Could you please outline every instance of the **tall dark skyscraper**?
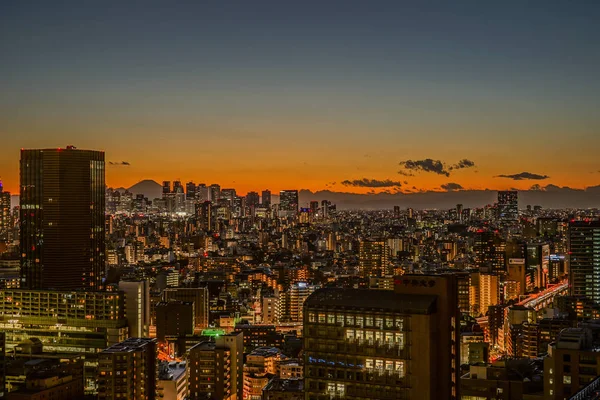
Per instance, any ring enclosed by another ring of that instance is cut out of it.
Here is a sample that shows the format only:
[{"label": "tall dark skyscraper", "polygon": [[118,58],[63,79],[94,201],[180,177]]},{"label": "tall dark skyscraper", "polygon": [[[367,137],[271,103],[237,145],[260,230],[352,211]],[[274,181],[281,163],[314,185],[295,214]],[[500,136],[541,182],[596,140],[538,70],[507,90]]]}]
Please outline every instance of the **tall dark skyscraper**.
[{"label": "tall dark skyscraper", "polygon": [[164,195],[171,193],[171,182],[169,181],[163,181],[162,188],[162,192],[164,198]]},{"label": "tall dark skyscraper", "polygon": [[258,192],[250,191],[252,192],[248,192],[246,196],[246,205],[250,207],[256,207],[259,203],[260,201]]},{"label": "tall dark skyscraper", "polygon": [[20,187],[20,218],[21,288],[30,289],[100,289],[105,263],[105,160],[104,153],[99,151],[79,150],[72,146],[66,148],[26,150],[21,150]]},{"label": "tall dark skyscraper", "polygon": [[288,216],[295,215],[298,211],[298,202],[299,204],[298,195],[298,190],[281,190],[280,193],[280,203],[279,208],[280,214]]},{"label": "tall dark skyscraper", "polygon": [[267,189],[267,190],[262,191],[261,202],[262,205],[266,207],[270,207],[271,205],[271,191]]},{"label": "tall dark skyscraper", "polygon": [[3,191],[2,181],[0,181],[0,241],[6,241],[8,238],[8,233],[11,228],[11,193]]},{"label": "tall dark skyscraper", "polygon": [[193,182],[190,182],[186,183],[186,200],[195,200],[196,196],[197,188],[195,183]]},{"label": "tall dark skyscraper", "polygon": [[570,261],[569,278],[569,282],[571,286],[571,294],[577,296],[585,296],[596,303],[600,303],[600,221],[572,221],[569,226],[569,257]]},{"label": "tall dark skyscraper", "polygon": [[498,219],[505,222],[518,221],[518,191],[498,191]]}]

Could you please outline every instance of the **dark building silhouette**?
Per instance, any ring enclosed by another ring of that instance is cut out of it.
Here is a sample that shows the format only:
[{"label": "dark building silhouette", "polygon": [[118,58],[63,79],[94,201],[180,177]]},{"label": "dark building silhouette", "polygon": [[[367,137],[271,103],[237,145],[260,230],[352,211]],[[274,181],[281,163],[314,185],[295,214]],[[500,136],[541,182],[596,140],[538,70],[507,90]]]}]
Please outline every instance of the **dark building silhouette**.
[{"label": "dark building silhouette", "polygon": [[569,281],[571,288],[571,295],[578,296],[584,296],[591,300],[596,304],[600,303],[600,265],[598,261],[600,258],[600,221],[572,221],[569,225],[569,263],[570,267],[569,272]]},{"label": "dark building silhouette", "polygon": [[20,221],[21,287],[29,289],[75,289],[84,288],[97,291],[101,285],[105,264],[105,158],[103,152],[77,149],[72,146],[66,148],[27,150],[21,150],[20,183]]}]

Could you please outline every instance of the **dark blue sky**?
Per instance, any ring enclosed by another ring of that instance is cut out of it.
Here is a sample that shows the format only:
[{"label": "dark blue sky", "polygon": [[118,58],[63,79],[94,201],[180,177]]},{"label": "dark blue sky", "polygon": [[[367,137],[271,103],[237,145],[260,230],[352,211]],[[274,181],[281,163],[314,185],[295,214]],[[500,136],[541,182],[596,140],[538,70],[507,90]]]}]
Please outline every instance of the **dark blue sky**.
[{"label": "dark blue sky", "polygon": [[[599,122],[600,86],[600,1],[529,1],[391,2],[371,1],[237,2],[159,1],[119,2],[83,1],[3,1],[0,7],[0,132],[6,145],[0,151],[0,169],[14,173],[16,148],[76,142],[84,146],[104,148],[141,166],[140,175],[157,173],[127,147],[138,146],[152,159],[160,141],[169,138],[176,146],[223,145],[236,157],[251,148],[259,161],[258,174],[275,167],[263,161],[270,158],[279,163],[277,150],[289,144],[287,159],[298,164],[315,162],[304,154],[294,155],[302,139],[321,140],[324,148],[313,157],[323,159],[341,142],[345,157],[358,158],[364,153],[379,154],[378,163],[363,166],[363,172],[381,176],[393,173],[398,161],[407,157],[481,158],[480,166],[489,175],[536,169],[565,181],[564,168],[574,176],[600,169],[591,150],[600,146]],[[326,180],[340,180],[332,175],[321,180],[300,180],[315,189]],[[572,160],[555,151],[556,147],[571,152],[585,146]],[[337,154],[331,154],[332,164],[348,167]],[[465,177],[465,182],[476,187],[482,177]],[[250,136],[267,144],[253,147]],[[548,162],[548,154],[557,158],[555,165]]]}]

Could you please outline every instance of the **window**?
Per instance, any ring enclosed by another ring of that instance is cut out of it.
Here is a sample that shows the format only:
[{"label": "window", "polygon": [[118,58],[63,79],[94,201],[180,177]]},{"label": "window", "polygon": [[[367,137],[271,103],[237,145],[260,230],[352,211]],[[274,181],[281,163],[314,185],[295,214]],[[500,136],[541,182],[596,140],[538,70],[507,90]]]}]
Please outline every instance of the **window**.
[{"label": "window", "polygon": [[571,376],[569,375],[564,375],[563,378],[563,384],[569,384],[570,386],[571,382]]},{"label": "window", "polygon": [[350,341],[353,341],[355,337],[354,332],[355,331],[351,329],[347,329],[349,330],[346,330],[346,339]]},{"label": "window", "polygon": [[365,368],[368,369],[373,369],[374,367],[374,360],[372,359],[366,359],[365,364]]},{"label": "window", "polygon": [[383,360],[379,359],[380,360],[375,360],[375,368],[379,370],[382,370],[384,368],[384,364]]},{"label": "window", "polygon": [[394,324],[394,320],[393,317],[389,316],[385,319],[385,325],[387,329],[393,328]]},{"label": "window", "polygon": [[308,316],[309,316],[309,322],[314,323],[316,322],[316,316],[314,312],[310,312]]},{"label": "window", "polygon": [[404,361],[396,361],[395,365],[397,374],[401,377],[404,377],[405,375]]},{"label": "window", "polygon": [[327,317],[327,323],[330,324],[335,324],[335,314],[328,314]]},{"label": "window", "polygon": [[378,317],[376,318],[375,319],[375,326],[379,328],[383,328],[383,318],[379,317]]},{"label": "window", "polygon": [[374,326],[373,325],[373,318],[372,316],[369,316],[365,317],[365,326],[370,327]]},{"label": "window", "polygon": [[563,361],[566,362],[570,362],[571,360],[570,354],[564,354],[563,357]]},{"label": "window", "polygon": [[392,361],[385,361],[385,367],[386,371],[390,371],[390,372],[394,370],[394,362]]},{"label": "window", "polygon": [[344,317],[342,314],[338,314],[336,317],[336,320],[338,324],[343,325]]},{"label": "window", "polygon": [[324,323],[326,322],[326,318],[325,314],[321,313],[318,316],[318,322],[320,323]]},{"label": "window", "polygon": [[353,326],[354,324],[354,316],[352,315],[346,315],[346,325]]}]

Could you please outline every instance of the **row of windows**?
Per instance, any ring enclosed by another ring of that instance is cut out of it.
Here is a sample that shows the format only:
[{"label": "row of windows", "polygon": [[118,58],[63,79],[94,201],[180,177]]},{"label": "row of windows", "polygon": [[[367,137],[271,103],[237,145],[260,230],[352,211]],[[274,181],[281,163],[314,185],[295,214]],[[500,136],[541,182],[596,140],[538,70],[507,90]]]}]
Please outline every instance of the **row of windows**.
[{"label": "row of windows", "polygon": [[310,323],[329,324],[337,324],[347,326],[370,327],[374,327],[392,329],[403,330],[404,326],[404,318],[397,316],[368,316],[350,314],[332,313],[323,313],[309,312],[308,317]]}]

